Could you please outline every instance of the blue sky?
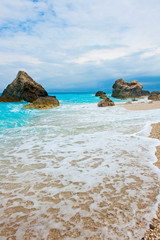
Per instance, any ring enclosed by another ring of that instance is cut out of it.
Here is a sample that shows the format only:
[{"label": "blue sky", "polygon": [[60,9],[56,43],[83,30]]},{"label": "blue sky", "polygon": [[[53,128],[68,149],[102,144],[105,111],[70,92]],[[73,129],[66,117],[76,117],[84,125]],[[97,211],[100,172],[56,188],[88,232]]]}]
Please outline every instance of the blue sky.
[{"label": "blue sky", "polygon": [[111,88],[115,80],[122,77],[126,80],[137,79],[144,83],[145,88],[152,88],[154,91],[154,86],[160,85],[160,0],[65,0],[6,0],[4,1],[0,0],[0,7],[1,11],[0,18],[0,90],[2,90],[16,77],[18,70],[24,70],[36,81],[43,85],[46,89],[61,90],[69,90],[74,89],[86,90]]}]

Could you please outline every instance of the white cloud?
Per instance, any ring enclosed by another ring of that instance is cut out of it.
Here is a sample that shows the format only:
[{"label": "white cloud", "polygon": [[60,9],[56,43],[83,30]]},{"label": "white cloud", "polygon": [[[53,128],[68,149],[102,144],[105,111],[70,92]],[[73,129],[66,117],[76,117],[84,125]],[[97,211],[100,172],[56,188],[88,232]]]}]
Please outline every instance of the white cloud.
[{"label": "white cloud", "polygon": [[89,63],[94,64],[101,64],[102,61],[109,60],[114,60],[119,58],[122,57],[126,56],[127,52],[126,49],[121,49],[121,48],[119,49],[103,49],[90,51],[84,54],[83,55],[76,59],[71,60],[70,62],[81,64]]},{"label": "white cloud", "polygon": [[141,58],[144,58],[142,59],[153,57],[157,55],[160,55],[160,48],[155,48],[151,49],[146,50],[146,53],[145,51],[142,55],[141,53]]},{"label": "white cloud", "polygon": [[42,62],[36,58],[29,56],[25,55],[11,54],[4,54],[0,53],[0,65],[8,65],[12,64],[13,65],[15,63],[23,63],[21,62],[28,64],[33,65],[31,64],[37,65],[42,64]]},{"label": "white cloud", "polygon": [[8,85],[10,80],[6,77],[6,73],[20,67],[31,73],[34,76],[38,76],[41,83],[55,86],[57,80],[59,85],[63,86],[75,83],[77,86],[86,79],[98,84],[98,79],[112,79],[116,77],[130,76],[133,74],[160,74],[160,61],[158,61],[160,52],[159,48],[160,30],[159,32],[160,13],[160,4],[159,0],[145,1],[147,0],[88,0],[84,1],[80,0],[58,0],[40,0],[36,2],[29,0],[0,1],[1,16],[0,14],[0,69],[2,77]]}]

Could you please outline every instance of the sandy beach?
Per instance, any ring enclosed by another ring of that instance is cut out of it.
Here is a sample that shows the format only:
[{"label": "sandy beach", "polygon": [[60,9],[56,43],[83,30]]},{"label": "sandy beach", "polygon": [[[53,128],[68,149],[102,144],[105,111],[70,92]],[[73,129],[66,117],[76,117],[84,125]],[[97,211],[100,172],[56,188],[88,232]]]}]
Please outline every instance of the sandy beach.
[{"label": "sandy beach", "polygon": [[[151,224],[150,222],[149,228],[146,232],[144,238],[144,240],[159,240],[160,238],[160,204],[159,202],[158,208],[156,213],[156,217],[152,219]],[[159,123],[153,124],[152,125],[152,129],[150,135],[151,138],[156,138],[160,140],[160,121]],[[156,152],[155,154],[157,158],[157,162],[155,164],[159,169],[160,167],[160,146],[157,146],[156,148]]]},{"label": "sandy beach", "polygon": [[139,111],[144,110],[148,110],[159,109],[160,107],[160,101],[151,101],[149,102],[142,102],[136,103],[138,102],[132,102],[134,103],[129,102],[125,104],[122,104],[121,106],[128,110]]},{"label": "sandy beach", "polygon": [[[160,202],[156,213],[156,217],[152,219],[151,223],[149,224],[149,228],[145,233],[144,238],[141,239],[144,240],[159,240],[160,238]],[[141,103],[127,104],[123,104],[123,107],[128,110],[133,110],[137,111],[142,110],[148,110],[159,109],[160,107],[160,101],[151,101],[153,102]],[[151,138],[155,138],[160,140],[160,122],[152,125],[152,129],[150,135]],[[160,146],[157,146],[156,148],[156,152],[155,154],[157,158],[157,162],[153,163],[159,168],[160,168]]]},{"label": "sandy beach", "polygon": [[[67,104],[61,110],[49,110],[33,117],[28,125],[18,128],[10,129],[9,134],[4,134],[0,140],[0,144],[3,148],[1,155],[1,185],[0,194],[1,198],[0,209],[0,240],[64,240],[68,239],[85,240],[125,240],[158,239],[158,220],[153,219],[153,224],[151,220],[155,215],[155,206],[159,189],[159,179],[151,165],[155,145],[151,139],[135,134],[141,131],[148,122],[159,122],[159,110],[147,111],[128,111],[121,107],[116,107],[99,109],[93,104],[70,105],[70,112]],[[152,136],[157,133],[157,125],[155,125],[155,132]],[[146,231],[150,223],[151,229]],[[152,234],[154,238],[146,238]],[[22,105],[18,106],[20,111]]]}]

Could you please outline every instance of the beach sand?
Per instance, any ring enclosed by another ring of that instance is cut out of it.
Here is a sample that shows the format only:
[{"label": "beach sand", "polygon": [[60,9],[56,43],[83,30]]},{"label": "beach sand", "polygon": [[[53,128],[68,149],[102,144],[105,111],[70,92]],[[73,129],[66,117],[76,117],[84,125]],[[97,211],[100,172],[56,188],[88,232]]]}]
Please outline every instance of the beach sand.
[{"label": "beach sand", "polygon": [[[135,190],[135,187],[141,187],[143,182],[141,179],[133,174],[130,177],[131,181],[125,186],[117,191],[117,187],[121,181],[126,181],[123,175],[117,173],[112,182],[108,177],[103,177],[102,181],[87,190],[83,190],[85,183],[83,180],[75,181],[77,180],[68,181],[64,175],[54,176],[48,173],[45,175],[41,170],[47,166],[45,162],[28,163],[24,165],[20,164],[16,165],[13,161],[14,165],[11,165],[18,174],[9,176],[8,181],[3,184],[4,192],[0,192],[0,194],[5,195],[5,206],[0,202],[0,208],[4,208],[4,211],[0,218],[1,221],[2,219],[0,237],[5,240],[29,240],[36,239],[40,240],[44,239],[49,240],[78,239],[90,240],[115,239],[118,233],[119,238],[124,240],[129,239],[160,240],[160,205],[158,209],[157,217],[152,220],[150,227],[146,232],[143,239],[143,232],[139,239],[134,233],[140,229],[145,229],[148,221],[143,217],[141,219],[141,214],[146,208],[145,202],[142,197],[137,203],[138,209],[134,212],[134,198],[128,198],[128,192],[130,189]],[[90,152],[86,152],[86,157],[71,161],[72,166],[79,168],[84,161],[85,166],[88,159],[87,164],[91,164],[92,169],[95,169],[102,164],[103,158],[94,158],[94,161],[89,162],[90,158]],[[31,182],[28,180],[22,184],[17,176],[25,172],[29,173],[38,169],[39,177],[38,180]],[[156,202],[156,197],[159,191],[152,185],[147,197],[152,202]],[[160,139],[160,123],[152,125],[151,137],[155,137]],[[46,156],[51,159],[52,165],[55,169],[59,167],[59,163],[63,161],[63,157],[55,157],[53,162],[53,156]],[[10,167],[10,162],[4,159],[3,166],[4,172]],[[104,238],[106,232],[117,234],[110,237]],[[47,189],[54,189],[58,190],[54,194],[50,193]],[[5,179],[5,172],[0,178]],[[132,220],[132,228],[128,228]],[[104,233],[101,234],[101,229],[104,229]],[[44,237],[42,236],[40,231],[43,231]],[[120,203],[123,198],[124,204]],[[147,106],[154,105],[148,103]],[[36,198],[36,204],[33,202]],[[130,235],[126,235],[128,231]],[[38,154],[38,161],[40,159]],[[140,105],[132,103],[134,105]]]},{"label": "beach sand", "polygon": [[[156,217],[152,219],[151,223],[149,224],[149,228],[145,233],[144,238],[141,239],[144,240],[160,240],[160,202],[156,213]],[[160,101],[152,101],[154,102],[140,103],[129,104],[125,104],[121,105],[126,109],[129,110],[133,110],[137,111],[142,110],[148,110],[159,109],[160,107]],[[160,140],[160,121],[159,123],[153,124],[152,125],[152,129],[150,135],[151,138],[155,138]],[[157,158],[157,162],[153,163],[159,168],[160,168],[160,146],[157,146],[156,148],[156,152],[155,154]]]},{"label": "beach sand", "polygon": [[135,102],[135,103],[130,102],[120,105],[123,107],[127,110],[139,111],[143,110],[147,110],[160,109],[160,101],[152,101],[148,102],[138,102],[140,103]]},{"label": "beach sand", "polygon": [[[160,204],[159,202],[158,208],[156,213],[156,217],[152,219],[150,226],[149,224],[149,228],[146,232],[144,238],[144,240],[159,240],[160,238]],[[151,138],[156,138],[160,140],[160,121],[159,123],[153,124],[152,125],[152,129],[150,135]],[[155,164],[159,169],[160,167],[160,146],[157,146],[156,148],[156,152],[155,154],[157,158],[157,162]]]}]

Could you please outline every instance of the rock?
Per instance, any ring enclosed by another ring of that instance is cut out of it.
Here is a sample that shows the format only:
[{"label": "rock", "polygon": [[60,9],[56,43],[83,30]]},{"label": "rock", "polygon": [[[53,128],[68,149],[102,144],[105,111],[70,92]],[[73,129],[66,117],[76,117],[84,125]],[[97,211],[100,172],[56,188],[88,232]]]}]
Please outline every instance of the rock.
[{"label": "rock", "polygon": [[4,97],[0,96],[0,102],[19,102],[19,101],[18,97],[17,99],[12,97]]},{"label": "rock", "polygon": [[133,98],[132,101],[139,101],[135,98]]},{"label": "rock", "polygon": [[151,224],[149,224],[150,229],[152,229],[152,230],[156,228]]},{"label": "rock", "polygon": [[109,98],[107,97],[105,98],[98,103],[98,107],[103,107],[114,106],[115,105],[114,102]]},{"label": "rock", "polygon": [[99,97],[104,94],[106,95],[106,93],[102,91],[97,91],[99,92],[96,92],[95,96],[99,96]]},{"label": "rock", "polygon": [[107,97],[106,93],[104,93],[100,95],[99,98],[102,99],[103,99]]},{"label": "rock", "polygon": [[138,81],[136,80],[131,80],[131,85],[136,85]]},{"label": "rock", "polygon": [[149,100],[160,101],[160,91],[153,91],[153,93],[152,91],[148,97]]},{"label": "rock", "polygon": [[124,104],[133,104],[131,103],[133,102],[129,101]]},{"label": "rock", "polygon": [[48,96],[46,97],[41,97],[37,99],[28,105],[25,105],[24,108],[27,109],[38,109],[42,110],[56,107],[60,105],[59,102],[55,96]]},{"label": "rock", "polygon": [[0,98],[0,102],[15,102],[24,100],[25,101],[32,102],[38,98],[39,97],[43,97],[48,96],[48,94],[44,88],[39,84],[32,79],[26,72],[20,71],[19,71],[16,78],[15,79],[12,83],[7,86],[7,87],[3,92]]},{"label": "rock", "polygon": [[147,96],[151,93],[149,91],[143,90],[142,91],[141,96]]},{"label": "rock", "polygon": [[131,83],[127,83],[126,81],[122,79],[117,79],[119,80],[116,80],[112,88],[113,88],[112,91],[112,97],[120,98],[120,99],[139,97],[141,96],[143,91],[142,92],[143,85],[137,82],[137,80],[132,80]]}]

